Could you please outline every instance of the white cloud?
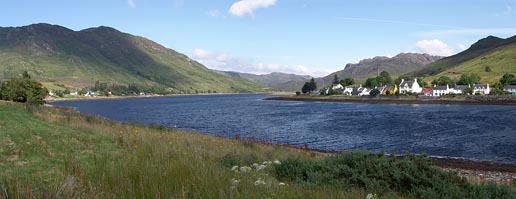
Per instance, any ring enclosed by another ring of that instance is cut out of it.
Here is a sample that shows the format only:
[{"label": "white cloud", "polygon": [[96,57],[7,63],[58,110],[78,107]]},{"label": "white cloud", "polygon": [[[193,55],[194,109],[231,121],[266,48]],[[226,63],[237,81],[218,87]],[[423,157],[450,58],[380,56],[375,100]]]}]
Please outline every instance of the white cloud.
[{"label": "white cloud", "polygon": [[136,5],[134,1],[135,0],[128,0],[127,3],[129,7],[134,8],[136,7]]},{"label": "white cloud", "polygon": [[243,16],[248,15],[253,16],[254,14],[254,10],[261,8],[267,8],[271,6],[275,5],[277,0],[241,0],[231,5],[229,12],[230,14],[237,16]]},{"label": "white cloud", "polygon": [[462,51],[466,50],[468,48],[463,44],[459,44],[458,47],[459,50]]},{"label": "white cloud", "polygon": [[267,74],[273,72],[277,72],[290,73],[302,75],[310,75],[318,77],[323,76],[329,74],[334,71],[316,71],[310,70],[307,66],[303,65],[291,65],[274,63],[270,63],[256,62],[252,59],[246,58],[233,57],[227,54],[223,53],[214,52],[202,49],[196,49],[191,53],[191,58],[208,67],[212,69],[227,71],[233,71],[257,74]]},{"label": "white cloud", "polygon": [[208,15],[214,17],[218,17],[220,14],[219,10],[215,9],[213,10],[211,10],[207,12]]},{"label": "white cloud", "polygon": [[439,40],[435,39],[433,40],[426,40],[418,41],[415,45],[415,50],[416,50],[422,53],[426,53],[432,55],[445,56],[449,56],[454,54],[454,50],[451,48],[445,43]]}]

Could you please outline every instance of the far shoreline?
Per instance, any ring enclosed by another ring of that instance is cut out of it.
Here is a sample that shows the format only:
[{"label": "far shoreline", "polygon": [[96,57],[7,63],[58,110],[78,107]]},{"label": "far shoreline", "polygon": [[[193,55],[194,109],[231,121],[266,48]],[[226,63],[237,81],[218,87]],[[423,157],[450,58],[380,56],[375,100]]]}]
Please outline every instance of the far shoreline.
[{"label": "far shoreline", "polygon": [[264,100],[296,101],[321,102],[337,102],[360,103],[383,104],[445,104],[468,105],[501,105],[516,106],[516,97],[508,96],[471,96],[456,98],[442,98],[420,97],[357,97],[335,96],[322,96],[324,97],[316,96],[280,96],[276,97],[265,98]]}]

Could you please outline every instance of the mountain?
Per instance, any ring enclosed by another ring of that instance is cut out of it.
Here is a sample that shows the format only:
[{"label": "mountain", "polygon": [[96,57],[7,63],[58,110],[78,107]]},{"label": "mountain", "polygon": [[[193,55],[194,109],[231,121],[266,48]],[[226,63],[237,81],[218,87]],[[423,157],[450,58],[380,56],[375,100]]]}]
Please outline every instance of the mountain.
[{"label": "mountain", "polygon": [[195,91],[242,92],[261,91],[263,86],[257,84],[241,78],[230,77],[216,73],[184,55],[145,38],[124,33],[109,27],[103,27],[91,28],[79,31],[74,31],[61,26],[46,24],[36,24],[22,27],[0,27],[0,79],[5,79],[21,73],[26,70],[47,87],[61,89],[65,87],[80,88],[93,85],[97,81],[101,81],[116,84],[134,84],[146,87],[157,86],[181,90]]},{"label": "mountain", "polygon": [[[385,71],[389,72],[391,76],[398,76],[423,67],[442,58],[443,57],[425,54],[409,53],[402,53],[391,58],[380,56],[368,59],[361,60],[359,63],[353,64],[347,64],[344,69],[333,73],[327,76],[314,79],[319,87],[330,85],[332,83],[335,73],[341,79],[349,77],[359,81],[362,81],[368,78],[377,76],[379,72]],[[294,81],[270,85],[271,88],[278,90],[291,91],[300,89],[306,80],[304,81]]]},{"label": "mountain", "polygon": [[[492,36],[488,36],[475,43],[468,49],[455,55],[448,57],[408,74],[410,76],[425,77],[428,82],[440,76],[448,76],[454,79],[459,79],[462,74],[467,73],[475,73],[481,77],[481,82],[490,83],[495,83],[506,73],[516,73],[516,36],[505,39]],[[485,70],[488,66],[490,70]]]},{"label": "mountain", "polygon": [[304,81],[308,80],[312,77],[308,75],[300,75],[275,72],[269,74],[265,74],[259,75],[247,73],[243,73],[231,71],[215,71],[217,72],[228,75],[230,76],[243,78],[253,82],[259,83],[267,85],[270,84],[274,84],[287,82],[292,81]]}]

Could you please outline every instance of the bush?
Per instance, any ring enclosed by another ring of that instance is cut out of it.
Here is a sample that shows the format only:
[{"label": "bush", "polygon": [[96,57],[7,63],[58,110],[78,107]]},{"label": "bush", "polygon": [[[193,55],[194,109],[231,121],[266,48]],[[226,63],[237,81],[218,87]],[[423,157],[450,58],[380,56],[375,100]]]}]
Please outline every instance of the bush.
[{"label": "bush", "polygon": [[25,103],[34,104],[44,104],[44,99],[49,91],[41,85],[43,84],[38,82],[31,79],[30,75],[25,71],[22,76],[12,78],[2,83],[0,87],[0,99],[5,100]]},{"label": "bush", "polygon": [[422,156],[408,155],[402,158],[392,156],[387,156],[382,153],[375,154],[363,151],[356,151],[325,158],[324,160],[316,161],[310,161],[298,158],[291,158],[282,161],[282,164],[275,167],[275,174],[278,179],[310,185],[318,185],[337,186],[348,189],[354,188],[365,189],[369,192],[384,194],[391,192],[398,192],[412,197],[421,198],[476,198],[480,196],[488,198],[512,198],[516,197],[516,193],[508,187],[500,186],[489,184],[472,185],[465,179],[460,177],[454,172],[448,172],[432,166],[430,158],[424,155]]}]

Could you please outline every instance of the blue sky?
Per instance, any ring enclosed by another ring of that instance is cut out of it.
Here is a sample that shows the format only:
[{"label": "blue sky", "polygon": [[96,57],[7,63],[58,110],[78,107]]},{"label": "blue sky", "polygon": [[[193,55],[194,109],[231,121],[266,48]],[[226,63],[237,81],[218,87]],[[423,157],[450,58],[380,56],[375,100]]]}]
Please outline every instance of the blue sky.
[{"label": "blue sky", "polygon": [[59,0],[18,0],[2,2],[2,12],[0,12],[0,27],[19,26],[42,22],[60,25],[76,30],[100,26],[110,26],[128,33],[148,38],[187,55],[214,69],[256,73],[283,72],[321,76],[344,68],[347,63],[354,63],[366,58],[377,56],[393,56],[402,52],[416,52],[447,56],[461,51],[480,39],[489,35],[493,35],[504,38],[516,35],[516,0],[436,0],[432,1],[420,0],[363,0],[359,1],[343,0],[95,0],[81,1]]}]

